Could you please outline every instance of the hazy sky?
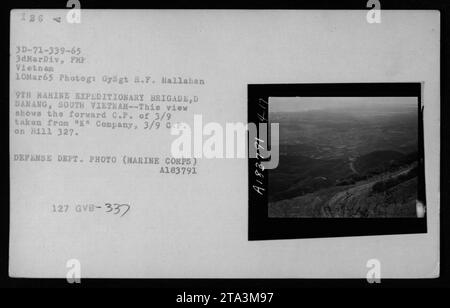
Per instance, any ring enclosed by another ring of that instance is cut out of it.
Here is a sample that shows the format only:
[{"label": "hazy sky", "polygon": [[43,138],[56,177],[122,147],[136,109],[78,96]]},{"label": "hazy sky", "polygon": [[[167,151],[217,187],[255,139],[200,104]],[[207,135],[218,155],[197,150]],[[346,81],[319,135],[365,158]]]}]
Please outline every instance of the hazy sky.
[{"label": "hazy sky", "polygon": [[395,107],[416,108],[418,107],[418,102],[417,97],[269,97],[269,112],[298,112],[312,110],[316,110],[332,108],[370,108],[370,109],[378,107],[383,108]]}]

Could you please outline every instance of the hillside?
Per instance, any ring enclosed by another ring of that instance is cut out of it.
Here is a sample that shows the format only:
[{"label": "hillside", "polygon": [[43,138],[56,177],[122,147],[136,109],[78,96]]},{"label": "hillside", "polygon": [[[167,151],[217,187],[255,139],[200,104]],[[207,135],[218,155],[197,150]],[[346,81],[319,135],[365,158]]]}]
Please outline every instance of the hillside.
[{"label": "hillside", "polygon": [[280,160],[279,167],[271,171],[269,175],[269,202],[273,202],[296,197],[322,189],[334,186],[339,186],[352,185],[359,181],[366,180],[386,172],[394,172],[402,168],[408,167],[417,162],[417,152],[405,154],[395,151],[374,151],[358,158],[354,161],[350,161],[346,158],[327,160],[310,158],[298,154],[280,155]]},{"label": "hillside", "polygon": [[280,99],[274,109],[269,110],[270,122],[280,123],[279,145],[279,164],[277,168],[269,170],[267,191],[271,217],[413,217],[415,213],[415,200],[424,198],[423,184],[418,190],[418,178],[423,179],[423,174],[417,168],[419,161],[418,149],[419,136],[417,100],[408,98],[345,98],[302,98],[286,100]]},{"label": "hillside", "polygon": [[374,177],[368,180],[360,181],[352,185],[328,187],[315,192],[292,198],[269,203],[269,217],[345,217],[416,217],[417,183],[417,168],[413,166]]},{"label": "hillside", "polygon": [[280,159],[279,166],[270,172],[269,177],[269,201],[277,201],[295,197],[327,187],[333,186],[337,179],[343,178],[353,174],[346,159],[323,160],[319,159],[315,159],[303,156],[298,155],[280,155]]},{"label": "hillside", "polygon": [[391,164],[405,155],[401,153],[396,151],[376,151],[363,155],[357,158],[354,164],[355,168],[358,173],[365,174],[372,172],[383,172],[384,170],[388,170]]}]

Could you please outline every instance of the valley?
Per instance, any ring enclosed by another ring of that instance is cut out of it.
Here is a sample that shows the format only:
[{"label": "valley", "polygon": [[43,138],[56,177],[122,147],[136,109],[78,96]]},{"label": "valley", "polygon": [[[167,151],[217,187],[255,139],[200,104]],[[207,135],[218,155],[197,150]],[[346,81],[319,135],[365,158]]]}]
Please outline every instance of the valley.
[{"label": "valley", "polygon": [[270,114],[270,121],[280,123],[280,162],[276,169],[270,170],[268,179],[269,217],[408,217],[415,217],[418,181],[418,123],[417,108],[384,107],[382,108],[353,108],[349,110],[334,108],[285,113],[281,112]]}]

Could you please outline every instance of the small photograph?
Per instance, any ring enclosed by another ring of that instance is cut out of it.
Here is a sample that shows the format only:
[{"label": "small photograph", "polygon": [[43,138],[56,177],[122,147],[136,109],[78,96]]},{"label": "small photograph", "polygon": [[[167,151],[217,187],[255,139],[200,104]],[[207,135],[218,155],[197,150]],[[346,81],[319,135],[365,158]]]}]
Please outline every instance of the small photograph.
[{"label": "small photograph", "polygon": [[279,123],[279,166],[268,171],[268,218],[416,218],[424,216],[425,206],[419,186],[423,181],[419,179],[423,174],[423,158],[419,147],[420,121],[420,106],[418,97],[282,97],[268,96],[269,123]]}]

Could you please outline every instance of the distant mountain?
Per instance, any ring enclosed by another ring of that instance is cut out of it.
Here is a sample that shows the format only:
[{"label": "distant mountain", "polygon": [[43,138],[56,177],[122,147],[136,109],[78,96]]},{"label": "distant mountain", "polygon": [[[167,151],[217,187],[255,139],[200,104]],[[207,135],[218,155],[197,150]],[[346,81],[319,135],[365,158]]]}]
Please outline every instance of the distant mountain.
[{"label": "distant mountain", "polygon": [[400,152],[394,151],[376,151],[363,155],[357,158],[354,164],[355,168],[357,172],[362,174],[366,174],[372,171],[379,171],[381,172],[385,170],[389,169],[390,165],[404,156],[404,154]]},{"label": "distant mountain", "polygon": [[271,170],[269,174],[269,201],[276,201],[295,197],[327,187],[333,186],[337,179],[346,177],[352,174],[347,159],[339,159],[327,160],[315,159],[303,156],[298,155],[280,155],[279,166],[275,169]]},{"label": "distant mountain", "polygon": [[401,153],[396,151],[375,151],[357,158],[354,164],[356,171],[361,175],[365,175],[369,176],[375,174],[377,174],[388,171],[393,171],[399,168],[399,167],[409,165],[418,162],[418,152],[416,151],[406,154]]}]

